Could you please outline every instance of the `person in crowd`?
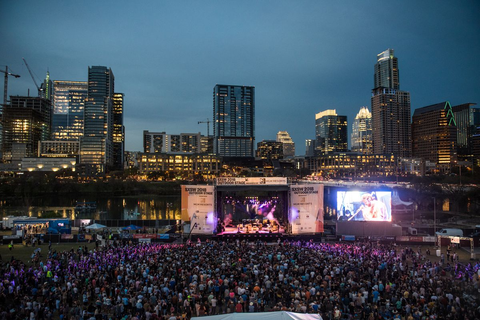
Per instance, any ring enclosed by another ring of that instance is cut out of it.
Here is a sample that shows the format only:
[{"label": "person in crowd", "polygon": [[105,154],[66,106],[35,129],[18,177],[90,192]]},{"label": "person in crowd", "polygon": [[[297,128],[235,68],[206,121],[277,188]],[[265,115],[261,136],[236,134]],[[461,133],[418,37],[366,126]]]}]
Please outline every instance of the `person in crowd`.
[{"label": "person in crowd", "polygon": [[[366,242],[342,243],[316,243],[312,241],[284,241],[280,243],[249,242],[245,240],[240,243],[209,241],[184,244],[144,243],[133,244],[109,243],[105,246],[90,250],[86,248],[60,252],[52,249],[45,258],[29,265],[15,259],[0,263],[0,318],[39,319],[59,318],[75,320],[86,319],[177,319],[236,312],[285,311],[319,314],[323,319],[392,319],[479,319],[480,262],[461,263],[457,261],[447,265],[431,261],[418,250],[407,248],[402,249],[392,244],[381,244]],[[14,307],[15,317],[10,315]]]}]

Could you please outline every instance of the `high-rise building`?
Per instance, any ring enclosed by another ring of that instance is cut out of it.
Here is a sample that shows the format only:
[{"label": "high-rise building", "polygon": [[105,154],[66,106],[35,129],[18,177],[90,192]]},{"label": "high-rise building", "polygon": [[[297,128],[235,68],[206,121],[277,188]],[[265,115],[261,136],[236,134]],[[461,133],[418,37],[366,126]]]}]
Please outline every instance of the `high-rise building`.
[{"label": "high-rise building", "polygon": [[352,125],[351,144],[351,151],[366,154],[371,154],[373,150],[372,145],[372,116],[368,108],[369,107],[362,107],[359,112],[356,116],[354,120]]},{"label": "high-rise building", "polygon": [[295,157],[295,144],[287,131],[279,131],[277,134],[276,141],[278,142],[282,142],[283,144],[283,153],[285,158]]},{"label": "high-rise building", "polygon": [[347,128],[347,116],[338,116],[335,110],[330,109],[316,114],[315,119],[316,141],[316,155],[326,154],[333,152],[340,152],[347,151],[348,147]]},{"label": "high-rise building", "polygon": [[377,63],[375,64],[374,83],[374,88],[378,88],[381,87],[395,89],[400,89],[399,75],[398,66],[398,59],[394,55],[394,49],[387,49],[387,50],[377,55]]},{"label": "high-rise building", "polygon": [[262,141],[257,143],[257,146],[256,157],[265,160],[273,160],[282,159],[284,156],[284,149],[283,151],[284,143],[273,140],[264,140]]},{"label": "high-rise building", "polygon": [[47,71],[46,77],[41,85],[41,93],[43,98],[48,100],[52,101],[53,93],[53,82],[50,78],[49,72]]},{"label": "high-rise building", "polygon": [[201,151],[199,152],[204,153],[213,154],[213,136],[201,136]]},{"label": "high-rise building", "polygon": [[77,141],[83,136],[84,128],[84,109],[87,96],[88,83],[85,81],[54,81],[53,82],[53,89],[51,95],[53,107],[52,124],[52,140],[60,140]]},{"label": "high-rise building", "polygon": [[[40,97],[10,96],[10,104],[5,106],[3,110],[3,158],[4,162],[19,161],[21,157],[35,157],[38,152],[39,141],[49,140],[51,129],[51,118],[52,110],[50,101]],[[14,157],[16,153],[19,157]]]},{"label": "high-rise building", "polygon": [[213,93],[213,116],[214,146],[214,154],[225,157],[253,157],[254,153],[255,129],[255,87],[249,86],[221,85],[217,84],[214,88]]},{"label": "high-rise building", "polygon": [[316,150],[315,143],[316,139],[306,139],[305,144],[306,151],[305,152],[305,156],[309,157],[313,157],[315,154],[315,148]]},{"label": "high-rise building", "polygon": [[457,139],[456,130],[456,124],[453,111],[449,101],[416,109],[412,118],[412,150],[413,156],[436,163],[439,169],[448,169],[453,162],[456,161],[456,143]]},{"label": "high-rise building", "polygon": [[175,153],[203,153],[202,144],[202,137],[200,133],[191,133],[169,134],[165,132],[150,132],[145,130],[143,133],[144,153],[168,153],[166,154]]},{"label": "high-rise building", "polygon": [[124,93],[114,93],[113,102],[113,167],[117,170],[124,170],[124,162],[125,154],[124,156],[125,146],[125,130],[123,118],[124,102]]},{"label": "high-rise building", "polygon": [[378,154],[392,154],[401,157],[411,157],[411,130],[410,121],[411,117],[410,100],[410,93],[400,90],[398,62],[392,49],[388,49],[377,56],[377,62],[374,69],[374,87],[371,100],[372,108],[373,153]]},{"label": "high-rise building", "polygon": [[476,126],[474,133],[472,136],[472,161],[474,166],[480,166],[480,126]]},{"label": "high-rise building", "polygon": [[480,108],[475,108],[476,103],[467,103],[459,105],[452,107],[456,122],[457,126],[457,155],[459,160],[464,161],[472,161],[473,154],[472,147],[472,138],[476,131],[476,128],[480,126]]},{"label": "high-rise building", "polygon": [[60,158],[75,157],[79,155],[79,151],[80,145],[79,141],[74,141],[44,140],[39,143],[38,154],[37,156],[39,157]]},{"label": "high-rise building", "polygon": [[90,175],[102,174],[106,172],[107,168],[113,165],[113,106],[114,84],[114,76],[111,69],[103,66],[93,66],[88,68],[88,92],[84,112],[84,135],[81,140],[80,147],[80,163],[83,174]]}]

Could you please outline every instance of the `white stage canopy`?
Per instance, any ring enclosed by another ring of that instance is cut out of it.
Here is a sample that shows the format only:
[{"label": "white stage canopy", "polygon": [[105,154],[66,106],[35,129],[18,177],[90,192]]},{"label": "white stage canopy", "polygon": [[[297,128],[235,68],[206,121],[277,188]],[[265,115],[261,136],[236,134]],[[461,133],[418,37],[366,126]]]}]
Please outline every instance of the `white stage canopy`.
[{"label": "white stage canopy", "polygon": [[241,313],[234,313],[218,315],[211,316],[193,317],[190,319],[205,320],[251,320],[249,319],[258,320],[315,320],[322,320],[321,316],[317,314],[307,314],[290,312],[282,311],[276,312],[263,312],[247,313],[249,312]]}]

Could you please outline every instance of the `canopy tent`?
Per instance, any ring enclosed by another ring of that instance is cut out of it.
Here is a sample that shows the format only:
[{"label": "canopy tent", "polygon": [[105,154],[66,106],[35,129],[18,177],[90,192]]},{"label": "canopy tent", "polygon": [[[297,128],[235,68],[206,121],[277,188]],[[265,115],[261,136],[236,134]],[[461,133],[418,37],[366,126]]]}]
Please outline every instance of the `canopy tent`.
[{"label": "canopy tent", "polygon": [[138,226],[131,224],[133,225],[130,225],[126,227],[122,228],[122,230],[131,230],[133,231],[137,230],[142,229],[142,227]]},{"label": "canopy tent", "polygon": [[246,320],[253,319],[264,320],[262,319],[273,320],[320,320],[323,318],[317,314],[307,314],[282,311],[277,312],[267,312],[245,313],[234,313],[211,316],[193,317],[190,319],[205,320]]},{"label": "canopy tent", "polygon": [[99,230],[105,228],[106,228],[106,226],[101,224],[95,223],[91,225],[90,225],[84,228],[94,230]]},{"label": "canopy tent", "polygon": [[413,204],[413,202],[408,202],[404,201],[399,197],[398,192],[394,192],[394,194],[392,196],[392,205],[400,205],[409,206]]}]

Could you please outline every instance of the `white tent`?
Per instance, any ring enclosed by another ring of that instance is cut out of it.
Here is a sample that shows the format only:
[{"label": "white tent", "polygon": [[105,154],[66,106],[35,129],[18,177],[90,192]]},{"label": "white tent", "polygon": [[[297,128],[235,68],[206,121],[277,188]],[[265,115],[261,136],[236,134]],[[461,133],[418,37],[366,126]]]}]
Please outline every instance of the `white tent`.
[{"label": "white tent", "polygon": [[244,313],[234,313],[218,315],[211,316],[193,317],[190,319],[205,320],[247,320],[251,319],[284,320],[322,320],[321,316],[317,314],[307,314],[282,311],[276,312],[266,312]]},{"label": "white tent", "polygon": [[85,229],[97,230],[101,229],[106,228],[106,226],[101,224],[95,223],[91,225],[90,225],[84,228],[87,228]]}]

